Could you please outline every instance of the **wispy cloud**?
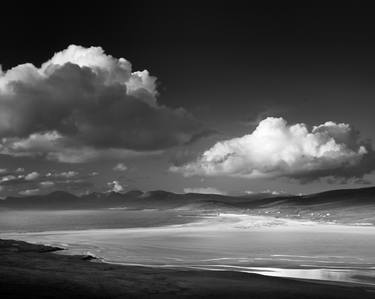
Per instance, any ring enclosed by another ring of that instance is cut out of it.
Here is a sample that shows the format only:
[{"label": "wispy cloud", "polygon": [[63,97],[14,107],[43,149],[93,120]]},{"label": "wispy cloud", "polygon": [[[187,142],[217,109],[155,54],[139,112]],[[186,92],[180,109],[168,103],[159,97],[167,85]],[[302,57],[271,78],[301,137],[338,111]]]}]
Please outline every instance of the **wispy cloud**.
[{"label": "wispy cloud", "polygon": [[32,195],[36,195],[40,193],[40,191],[37,187],[36,189],[29,189],[23,190],[18,193],[21,195],[28,196]]}]

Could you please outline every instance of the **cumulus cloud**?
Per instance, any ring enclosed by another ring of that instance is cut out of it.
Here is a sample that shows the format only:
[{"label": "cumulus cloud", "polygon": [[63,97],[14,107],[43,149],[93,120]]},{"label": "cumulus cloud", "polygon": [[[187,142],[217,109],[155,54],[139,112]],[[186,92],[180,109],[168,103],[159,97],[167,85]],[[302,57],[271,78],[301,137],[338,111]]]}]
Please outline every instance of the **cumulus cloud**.
[{"label": "cumulus cloud", "polygon": [[212,187],[195,187],[191,188],[184,188],[184,193],[191,193],[208,194],[226,195],[227,195],[227,193]]},{"label": "cumulus cloud", "polygon": [[290,125],[282,118],[268,117],[260,122],[253,132],[241,137],[218,142],[194,161],[180,166],[173,166],[169,169],[174,172],[179,172],[187,176],[197,175],[208,176],[227,176],[249,178],[276,177],[287,177],[306,181],[329,176],[346,178],[351,177],[360,177],[373,169],[375,160],[373,151],[370,145],[362,143],[359,139],[359,134],[347,124],[330,122],[315,126],[310,130],[305,124],[301,123]]},{"label": "cumulus cloud", "polygon": [[119,163],[112,169],[115,171],[126,171],[128,169],[126,165],[123,163]]},{"label": "cumulus cloud", "polygon": [[121,185],[119,181],[115,180],[111,182],[108,182],[107,184],[110,188],[109,192],[110,191],[115,192],[120,192],[124,191],[124,187]]},{"label": "cumulus cloud", "polygon": [[9,155],[43,155],[49,159],[65,162],[80,162],[114,155],[117,159],[136,152],[155,152],[177,145],[185,144],[194,140],[204,132],[201,125],[195,118],[182,108],[173,109],[160,105],[157,101],[156,78],[150,75],[147,70],[133,71],[130,62],[123,58],[118,59],[104,53],[103,49],[99,47],[84,48],[80,46],[72,45],[66,49],[57,53],[39,68],[30,63],[19,65],[5,72],[0,70],[0,152]]}]

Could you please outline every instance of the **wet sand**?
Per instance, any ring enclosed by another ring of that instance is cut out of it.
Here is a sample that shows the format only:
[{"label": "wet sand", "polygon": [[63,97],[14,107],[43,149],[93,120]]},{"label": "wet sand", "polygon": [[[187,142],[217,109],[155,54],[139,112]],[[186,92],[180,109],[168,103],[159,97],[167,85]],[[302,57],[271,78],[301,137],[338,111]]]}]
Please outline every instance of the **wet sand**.
[{"label": "wet sand", "polygon": [[0,240],[0,298],[146,298],[235,298],[374,298],[375,290],[369,287],[349,285],[344,286],[325,282],[312,282],[227,271],[179,270],[115,265],[90,261],[88,257],[80,256],[60,255],[54,253],[58,248],[26,243],[21,241],[5,240]]}]

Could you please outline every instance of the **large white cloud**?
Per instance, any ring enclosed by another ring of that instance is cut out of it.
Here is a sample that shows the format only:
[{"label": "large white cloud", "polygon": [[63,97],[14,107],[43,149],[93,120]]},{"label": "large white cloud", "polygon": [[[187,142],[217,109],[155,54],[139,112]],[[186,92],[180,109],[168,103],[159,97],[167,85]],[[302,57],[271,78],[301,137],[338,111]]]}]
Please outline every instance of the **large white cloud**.
[{"label": "large white cloud", "polygon": [[151,76],[147,70],[133,71],[130,62],[123,58],[118,59],[104,53],[103,49],[99,47],[84,48],[80,46],[72,45],[66,49],[57,53],[39,68],[30,63],[22,64],[4,72],[0,69],[0,124],[1,152],[10,155],[44,154],[47,158],[67,162],[79,162],[116,153],[118,159],[131,152],[153,152],[177,145],[188,143],[202,135],[205,131],[197,120],[182,108],[172,109],[161,105],[157,102],[156,77]]},{"label": "large white cloud", "polygon": [[253,132],[241,137],[218,142],[204,153],[195,161],[179,166],[171,166],[170,171],[182,173],[186,176],[198,175],[207,176],[226,176],[250,178],[273,177],[283,176],[301,179],[315,179],[319,177],[332,176],[344,177],[355,176],[360,176],[369,171],[369,165],[364,165],[365,158],[373,154],[372,149],[361,144],[356,131],[351,128],[348,124],[329,122],[313,127],[310,131],[305,124],[301,123],[290,125],[282,118],[268,117],[260,122]]}]

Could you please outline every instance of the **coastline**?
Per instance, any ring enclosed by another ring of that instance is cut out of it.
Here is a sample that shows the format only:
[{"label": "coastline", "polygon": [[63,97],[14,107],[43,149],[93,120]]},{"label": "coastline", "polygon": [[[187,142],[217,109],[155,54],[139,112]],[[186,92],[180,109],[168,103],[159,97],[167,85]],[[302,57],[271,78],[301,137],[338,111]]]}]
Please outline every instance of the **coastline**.
[{"label": "coastline", "polygon": [[[177,224],[154,227],[136,227],[46,231],[21,233],[13,232],[0,234],[0,238],[20,240],[33,244],[60,247],[59,255],[77,255],[116,265],[144,267],[157,269],[192,270],[238,272],[306,281],[336,283],[344,285],[352,284],[359,286],[374,287],[374,268],[367,262],[371,260],[374,266],[374,259],[363,261],[362,257],[349,257],[353,250],[359,253],[364,239],[360,235],[374,236],[374,226],[353,226],[278,218],[266,216],[255,216],[244,214],[220,213],[220,215],[208,216],[185,225]],[[351,248],[347,251],[335,251],[338,243],[332,242],[332,233],[356,236],[355,242],[350,237],[349,242],[339,244],[343,248]],[[328,242],[335,246],[329,250],[324,254],[309,249],[316,242]],[[266,253],[252,248],[272,248],[275,238],[279,238],[277,250],[270,250]],[[297,251],[293,251],[293,247],[302,248],[308,255],[306,256]],[[201,245],[197,247],[189,242],[181,243],[182,240],[193,240]],[[253,242],[267,235],[268,243],[263,239],[259,245]],[[180,241],[177,247],[175,241],[167,242],[177,237]],[[357,245],[354,249],[350,247],[352,242]],[[374,255],[365,252],[367,258]],[[216,251],[216,244],[222,251]],[[127,242],[117,242],[126,238]],[[242,242],[247,239],[254,241],[250,242]],[[180,252],[181,248],[189,252]],[[210,239],[217,243],[210,243]]]},{"label": "coastline", "polygon": [[127,266],[104,263],[90,262],[91,258],[86,256],[54,254],[62,248],[27,243],[22,241],[8,240],[0,240],[0,298],[7,298],[146,298],[150,297],[161,298],[226,298],[230,297],[245,298],[252,296],[256,298],[373,298],[375,289],[367,286],[363,286],[325,282],[309,281],[265,276],[261,275],[227,271],[212,271],[188,269],[165,269],[135,266]]}]

